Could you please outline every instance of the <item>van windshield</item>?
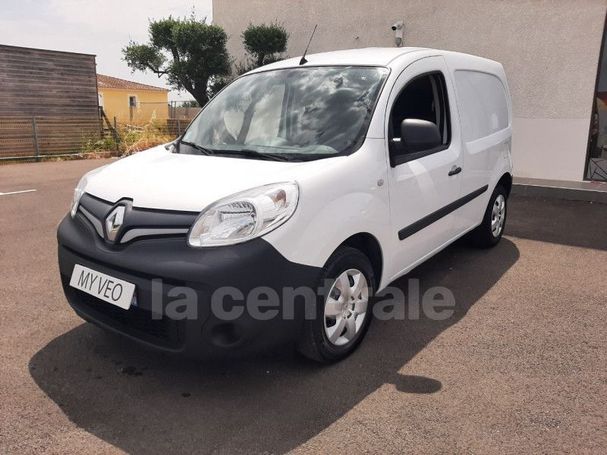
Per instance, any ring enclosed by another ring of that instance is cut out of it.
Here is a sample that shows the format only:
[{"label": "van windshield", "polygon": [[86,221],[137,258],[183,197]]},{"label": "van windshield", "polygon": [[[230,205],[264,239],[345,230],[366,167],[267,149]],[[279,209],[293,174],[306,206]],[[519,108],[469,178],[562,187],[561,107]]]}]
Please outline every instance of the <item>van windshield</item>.
[{"label": "van windshield", "polygon": [[364,140],[379,93],[388,73],[387,68],[373,67],[308,67],[267,71],[244,76],[236,80],[210,101],[188,128],[178,146],[179,153],[199,153],[259,159],[272,159],[288,161],[303,161],[349,154],[358,149]]}]

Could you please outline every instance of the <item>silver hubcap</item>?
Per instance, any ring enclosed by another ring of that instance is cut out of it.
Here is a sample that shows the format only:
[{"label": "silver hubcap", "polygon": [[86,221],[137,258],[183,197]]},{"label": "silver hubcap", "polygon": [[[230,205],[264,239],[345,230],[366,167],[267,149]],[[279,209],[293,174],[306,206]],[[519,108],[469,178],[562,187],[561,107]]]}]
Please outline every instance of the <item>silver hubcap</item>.
[{"label": "silver hubcap", "polygon": [[497,197],[493,205],[492,209],[491,228],[492,234],[496,239],[500,235],[503,229],[505,221],[506,213],[506,198],[501,194],[497,196]]},{"label": "silver hubcap", "polygon": [[363,273],[356,269],[348,269],[338,276],[331,288],[325,304],[324,313],[324,321],[325,333],[329,341],[336,346],[344,345],[353,339],[360,330],[365,320],[368,303],[368,286],[367,281]]}]

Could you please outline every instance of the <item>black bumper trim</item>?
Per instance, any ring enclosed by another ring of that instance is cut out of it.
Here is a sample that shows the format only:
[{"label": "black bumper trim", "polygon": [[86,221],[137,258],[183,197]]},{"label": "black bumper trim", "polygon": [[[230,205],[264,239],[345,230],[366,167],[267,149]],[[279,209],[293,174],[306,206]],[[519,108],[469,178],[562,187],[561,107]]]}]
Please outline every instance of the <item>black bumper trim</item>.
[{"label": "black bumper trim", "polygon": [[[146,238],[124,245],[112,245],[99,238],[92,226],[80,216],[72,219],[68,214],[58,228],[58,247],[59,267],[65,294],[71,306],[83,318],[157,348],[200,356],[227,355],[238,352],[255,351],[294,340],[299,335],[305,308],[296,307],[295,318],[285,319],[280,315],[269,320],[257,320],[247,312],[228,324],[214,315],[210,307],[211,296],[216,289],[226,286],[234,287],[246,295],[255,288],[262,286],[275,290],[280,297],[284,288],[315,287],[319,284],[320,268],[290,262],[262,238],[231,246],[199,249],[189,247],[184,238]],[[70,287],[69,282],[75,263],[135,284],[137,308],[122,310]],[[196,294],[197,316],[192,319],[171,319],[164,310],[167,303],[179,299],[169,291],[177,287],[188,287]],[[158,314],[158,307],[151,303],[161,301],[162,321],[150,322],[152,314]],[[154,277],[163,279],[160,288],[153,284]]]}]

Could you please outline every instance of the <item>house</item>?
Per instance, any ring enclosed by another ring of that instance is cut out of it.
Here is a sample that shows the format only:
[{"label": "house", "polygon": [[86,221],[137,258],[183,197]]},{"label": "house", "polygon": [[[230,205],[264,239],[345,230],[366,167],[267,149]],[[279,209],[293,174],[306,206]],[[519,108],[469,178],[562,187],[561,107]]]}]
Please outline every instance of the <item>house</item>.
[{"label": "house", "polygon": [[113,122],[115,117],[117,123],[138,124],[146,124],[153,120],[165,121],[169,118],[168,89],[152,86],[105,75],[97,74],[97,84],[99,96],[99,104],[103,109],[107,117]]},{"label": "house", "polygon": [[[565,1],[524,1],[434,0],[417,1],[389,0],[374,2],[358,0],[314,0],[290,2],[287,8],[283,0],[213,0],[213,21],[224,28],[229,37],[228,46],[230,54],[241,60],[244,56],[241,34],[248,24],[281,23],[289,33],[287,55],[294,56],[302,55],[316,23],[317,31],[310,45],[310,53],[350,48],[397,46],[425,47],[452,50],[478,55],[500,61],[505,67],[513,100],[513,135],[512,150],[515,176],[527,179],[544,179],[574,182],[572,186],[584,180],[607,180],[607,133],[599,131],[598,125],[607,125],[607,110],[601,110],[597,98],[597,92],[607,91],[607,52],[605,26],[607,3],[603,0]],[[600,166],[605,172],[594,172]]]},{"label": "house", "polygon": [[4,45],[0,45],[0,159],[35,157],[68,153],[80,150],[83,141],[90,137],[100,137],[100,128],[96,77],[95,55],[69,52]]}]

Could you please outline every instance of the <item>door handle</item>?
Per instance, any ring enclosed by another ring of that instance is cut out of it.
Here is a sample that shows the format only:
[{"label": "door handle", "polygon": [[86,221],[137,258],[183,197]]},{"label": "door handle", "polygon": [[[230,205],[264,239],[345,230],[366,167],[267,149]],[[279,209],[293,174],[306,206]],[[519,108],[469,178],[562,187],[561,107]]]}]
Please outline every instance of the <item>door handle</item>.
[{"label": "door handle", "polygon": [[451,176],[459,174],[462,170],[462,168],[458,166],[454,165],[451,169],[448,174],[448,176]]}]

